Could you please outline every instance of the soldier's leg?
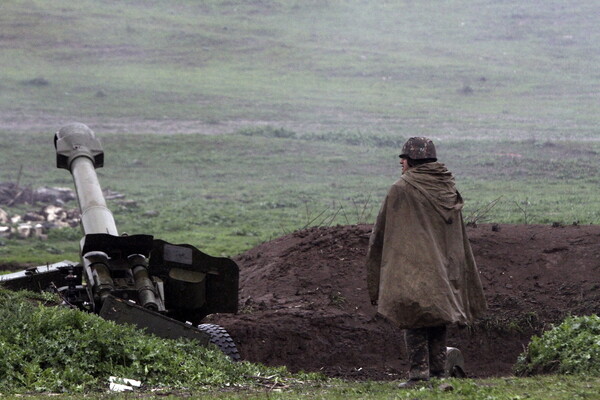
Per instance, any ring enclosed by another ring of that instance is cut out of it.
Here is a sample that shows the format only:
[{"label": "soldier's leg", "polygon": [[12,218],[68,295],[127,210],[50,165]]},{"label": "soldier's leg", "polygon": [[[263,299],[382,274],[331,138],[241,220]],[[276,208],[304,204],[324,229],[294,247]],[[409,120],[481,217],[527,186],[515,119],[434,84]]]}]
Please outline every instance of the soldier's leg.
[{"label": "soldier's leg", "polygon": [[431,377],[445,377],[445,368],[447,353],[446,344],[447,346],[447,326],[444,325],[440,326],[427,328],[428,341],[429,363],[429,371]]},{"label": "soldier's leg", "polygon": [[417,329],[409,329],[405,330],[405,339],[410,367],[409,372],[409,380],[425,380],[429,379],[429,356],[427,332],[427,328],[419,328]]}]

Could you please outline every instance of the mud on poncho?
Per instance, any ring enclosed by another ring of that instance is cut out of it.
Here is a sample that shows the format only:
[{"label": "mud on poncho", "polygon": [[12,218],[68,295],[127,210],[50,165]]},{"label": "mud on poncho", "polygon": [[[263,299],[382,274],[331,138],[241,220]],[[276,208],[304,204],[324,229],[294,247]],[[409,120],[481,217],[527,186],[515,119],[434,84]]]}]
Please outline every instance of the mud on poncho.
[{"label": "mud on poncho", "polygon": [[435,162],[420,165],[409,169],[390,189],[383,203],[371,236],[367,260],[369,294],[372,300],[378,300],[378,312],[402,328],[414,328],[456,323],[462,325],[467,324],[487,310],[479,275],[467,236],[461,212],[463,201],[455,186],[453,177],[443,164]]}]

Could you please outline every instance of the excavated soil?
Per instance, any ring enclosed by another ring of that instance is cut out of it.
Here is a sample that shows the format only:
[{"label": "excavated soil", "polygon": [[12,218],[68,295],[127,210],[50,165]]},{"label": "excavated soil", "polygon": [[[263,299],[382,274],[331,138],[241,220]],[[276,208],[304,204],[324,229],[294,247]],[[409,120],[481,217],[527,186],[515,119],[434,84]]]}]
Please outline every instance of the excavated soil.
[{"label": "excavated soil", "polygon": [[[332,376],[361,379],[404,379],[407,366],[402,333],[376,313],[368,298],[364,264],[371,225],[307,229],[263,244],[237,257],[240,268],[240,311],[238,315],[216,315],[209,317],[210,321],[223,325],[236,341],[243,359],[270,365],[287,365],[291,370],[320,371]],[[511,374],[513,365],[533,334],[538,334],[569,315],[586,315],[600,312],[600,226],[486,225],[468,228],[468,233],[480,271],[489,307],[487,315],[468,328],[450,328],[449,345],[459,347],[464,353],[468,375],[472,377],[502,376]]]}]

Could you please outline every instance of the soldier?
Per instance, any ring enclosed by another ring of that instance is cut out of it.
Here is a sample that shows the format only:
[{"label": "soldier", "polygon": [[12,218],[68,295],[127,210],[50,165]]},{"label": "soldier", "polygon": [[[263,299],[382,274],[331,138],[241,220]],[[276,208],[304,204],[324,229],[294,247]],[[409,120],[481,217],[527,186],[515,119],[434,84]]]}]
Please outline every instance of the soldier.
[{"label": "soldier", "polygon": [[391,186],[381,208],[371,235],[367,257],[368,287],[372,303],[377,306],[378,312],[400,328],[405,329],[405,338],[410,366],[409,380],[399,386],[409,387],[433,377],[445,377],[447,326],[451,324],[466,325],[485,311],[487,307],[476,265],[467,236],[461,212],[463,201],[455,186],[453,175],[438,161],[432,140],[422,137],[412,137],[404,144],[400,156],[402,175],[398,181]]}]

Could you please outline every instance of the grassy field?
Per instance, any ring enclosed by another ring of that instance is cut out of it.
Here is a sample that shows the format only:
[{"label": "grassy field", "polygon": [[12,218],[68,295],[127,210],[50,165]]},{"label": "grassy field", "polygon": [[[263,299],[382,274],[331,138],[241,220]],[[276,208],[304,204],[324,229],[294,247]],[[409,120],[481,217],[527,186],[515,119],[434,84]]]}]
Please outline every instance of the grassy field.
[{"label": "grassy field", "polygon": [[[542,400],[596,399],[600,382],[599,378],[576,376],[545,376],[533,378],[497,378],[481,380],[459,380],[433,381],[431,385],[409,390],[397,388],[397,382],[352,382],[335,380],[317,383],[283,379],[267,383],[262,387],[231,387],[218,390],[160,390],[156,393],[127,394],[104,393],[86,394],[86,398],[95,399],[128,399],[140,397],[152,399],[173,399],[180,398],[234,400],[251,399],[285,400],[310,399],[336,400],[349,399],[360,399],[379,400],[386,399],[409,400],[517,400],[525,399]],[[76,396],[64,394],[59,397],[63,399],[80,399],[82,394]],[[36,395],[30,394],[26,398],[35,399],[47,398],[47,394]],[[448,390],[448,385],[453,388]]]},{"label": "grassy field", "polygon": [[[147,233],[171,242],[192,244],[211,254],[233,256],[258,244],[307,226],[364,223],[372,223],[387,189],[399,175],[397,149],[392,146],[379,147],[372,144],[347,144],[358,139],[353,136],[338,136],[335,141],[313,139],[268,137],[278,131],[255,130],[246,133],[214,136],[177,135],[104,135],[105,167],[97,170],[102,187],[124,194],[127,200],[135,200],[137,207],[124,207],[121,200],[109,200],[120,233]],[[439,144],[439,155],[454,172],[466,202],[465,219],[478,222],[589,224],[600,224],[600,142],[483,141],[445,141]],[[74,187],[69,172],[55,168],[55,156],[51,135],[22,134],[15,137],[0,134],[0,147],[14,149],[2,158],[11,168],[2,169],[0,181],[15,181],[22,165],[20,184],[33,187],[48,186]],[[80,229],[68,228],[60,231],[52,231],[48,241],[4,239],[0,251],[5,262],[43,263],[77,258]],[[67,206],[76,209],[76,201]]]},{"label": "grassy field", "polygon": [[[339,400],[351,398],[362,399],[435,400],[439,399],[444,400],[456,399],[467,400],[518,400],[522,399],[543,400],[574,399],[593,399],[597,394],[597,389],[600,385],[600,381],[596,378],[574,377],[563,377],[549,376],[545,377],[524,379],[506,378],[479,380],[463,380],[433,381],[431,387],[427,386],[410,390],[401,390],[397,388],[397,382],[368,382],[364,383],[336,382],[295,388],[291,390],[279,392],[266,390],[262,392],[233,394],[229,393],[211,393],[211,398],[226,399],[285,399],[290,400],[307,398],[316,399]],[[448,389],[449,384],[453,389]]]},{"label": "grassy field", "polygon": [[600,41],[597,3],[588,0],[565,6],[561,1],[508,2],[457,0],[431,3],[340,1],[180,1],[168,2],[131,0],[125,4],[109,1],[68,1],[10,0],[3,3],[0,19],[1,72],[0,107],[4,124],[17,130],[44,131],[73,118],[117,132],[229,132],[246,124],[272,124],[304,133],[347,130],[373,133],[420,134],[446,138],[529,139],[597,139]]},{"label": "grassy field", "polygon": [[[600,97],[600,30],[597,23],[600,7],[592,0],[566,5],[558,0],[523,2],[516,1],[366,2],[358,0],[298,1],[269,0],[77,1],[8,0],[1,3],[0,24],[0,182],[17,181],[24,186],[73,186],[68,172],[56,169],[51,135],[69,120],[89,124],[106,147],[105,168],[98,170],[101,185],[137,202],[137,208],[109,200],[120,233],[146,233],[176,243],[190,243],[213,255],[236,255],[262,242],[310,225],[372,223],[388,186],[399,176],[398,149],[409,136],[426,135],[435,139],[440,159],[454,172],[466,203],[465,219],[478,222],[600,224]],[[370,398],[553,399],[592,398],[600,386],[597,378],[555,377],[454,382],[455,390],[444,394],[438,389],[398,393],[391,383],[338,383],[273,391],[210,392],[213,398]],[[47,241],[0,239],[1,263],[36,264],[78,258],[79,229],[52,231]],[[8,208],[11,213],[27,211],[31,206]]]}]

